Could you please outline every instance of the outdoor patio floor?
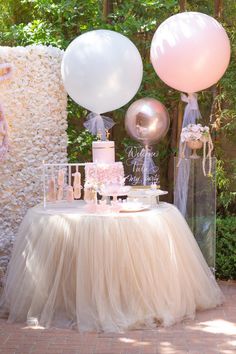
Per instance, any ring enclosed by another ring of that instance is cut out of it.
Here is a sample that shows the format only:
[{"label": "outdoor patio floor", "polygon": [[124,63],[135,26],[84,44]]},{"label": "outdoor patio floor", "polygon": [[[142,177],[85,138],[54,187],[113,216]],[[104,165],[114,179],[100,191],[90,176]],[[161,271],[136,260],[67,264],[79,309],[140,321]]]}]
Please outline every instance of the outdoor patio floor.
[{"label": "outdoor patio floor", "polygon": [[9,324],[4,320],[0,319],[0,353],[7,354],[119,354],[187,354],[185,353],[194,354],[236,354],[236,282],[220,282],[220,285],[225,295],[226,300],[224,305],[216,309],[197,313],[195,321],[187,321],[168,328],[159,328],[152,330],[137,330],[124,333],[79,333],[74,330],[50,329],[33,329],[20,324]]}]

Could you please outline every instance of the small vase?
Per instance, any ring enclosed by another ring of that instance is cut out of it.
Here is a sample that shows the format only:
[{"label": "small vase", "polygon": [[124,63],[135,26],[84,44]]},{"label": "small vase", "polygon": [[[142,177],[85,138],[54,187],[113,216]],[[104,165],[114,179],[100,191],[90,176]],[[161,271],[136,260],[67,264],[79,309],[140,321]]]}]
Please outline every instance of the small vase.
[{"label": "small vase", "polygon": [[199,155],[198,157],[196,150],[200,149],[201,147],[202,149],[203,143],[201,140],[189,140],[191,141],[187,141],[187,146],[191,149],[193,150],[191,155],[190,158],[195,159],[201,158],[200,157]]}]

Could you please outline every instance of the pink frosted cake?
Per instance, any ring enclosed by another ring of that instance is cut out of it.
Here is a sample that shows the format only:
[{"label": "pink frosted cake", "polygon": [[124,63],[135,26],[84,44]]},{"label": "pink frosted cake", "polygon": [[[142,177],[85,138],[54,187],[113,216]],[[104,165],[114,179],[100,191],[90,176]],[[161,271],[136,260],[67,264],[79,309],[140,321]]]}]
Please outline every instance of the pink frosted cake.
[{"label": "pink frosted cake", "polygon": [[109,183],[116,184],[123,184],[124,178],[124,170],[122,162],[115,162],[110,164],[104,163],[95,164],[91,163],[87,163],[85,167],[85,176],[86,182],[92,185],[101,185]]},{"label": "pink frosted cake", "polygon": [[93,162],[96,163],[106,163],[111,164],[115,162],[115,146],[114,141],[94,141],[92,144],[92,150]]},{"label": "pink frosted cake", "polygon": [[114,141],[110,141],[93,141],[92,145],[93,163],[87,163],[85,167],[85,177],[86,183],[99,187],[105,184],[116,184],[123,185],[124,181],[124,170],[122,162],[115,162],[115,146]]}]

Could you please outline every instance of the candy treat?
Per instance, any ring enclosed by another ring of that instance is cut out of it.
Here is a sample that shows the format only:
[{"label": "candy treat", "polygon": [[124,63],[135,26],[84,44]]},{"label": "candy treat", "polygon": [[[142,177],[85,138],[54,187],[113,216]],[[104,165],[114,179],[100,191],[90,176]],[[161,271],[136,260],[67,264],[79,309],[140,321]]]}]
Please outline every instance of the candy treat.
[{"label": "candy treat", "polygon": [[57,200],[59,201],[63,199],[63,187],[59,185],[59,187],[57,191]]},{"label": "candy treat", "polygon": [[62,186],[63,188],[64,182],[65,171],[62,169],[61,168],[58,172],[58,178],[57,180],[58,186]]},{"label": "candy treat", "polygon": [[69,202],[73,201],[74,199],[73,187],[72,186],[68,186],[67,188],[66,195],[66,200]]},{"label": "candy treat", "polygon": [[74,189],[74,198],[76,199],[80,199],[81,195],[81,188],[82,190],[81,181],[81,176],[80,171],[79,173],[78,171],[71,175],[74,177],[73,187]]},{"label": "candy treat", "polygon": [[55,178],[53,177],[51,177],[49,181],[48,190],[48,201],[52,202],[56,201],[56,193]]},{"label": "candy treat", "polygon": [[97,200],[97,193],[95,189],[94,190],[93,186],[86,182],[84,190],[84,199],[87,203],[87,201],[92,201],[96,202]]}]

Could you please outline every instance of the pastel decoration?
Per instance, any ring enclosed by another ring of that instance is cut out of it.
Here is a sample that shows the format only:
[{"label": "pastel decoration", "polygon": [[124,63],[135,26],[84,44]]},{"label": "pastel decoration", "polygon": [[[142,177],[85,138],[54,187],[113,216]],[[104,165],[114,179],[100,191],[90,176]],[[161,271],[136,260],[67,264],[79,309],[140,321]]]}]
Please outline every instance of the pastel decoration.
[{"label": "pastel decoration", "polygon": [[97,208],[98,212],[106,212],[110,210],[110,206],[108,205],[106,200],[100,200],[98,206],[97,204]]},{"label": "pastel decoration", "polygon": [[115,124],[114,121],[110,118],[96,113],[90,112],[86,118],[86,120],[83,125],[91,134],[96,136],[101,139],[98,140],[106,140],[109,135],[108,130],[112,128]]},{"label": "pastel decoration", "polygon": [[73,187],[72,186],[68,186],[66,192],[66,199],[68,202],[72,202],[74,199]]},{"label": "pastel decoration", "polygon": [[56,191],[55,178],[53,177],[51,177],[49,181],[48,190],[48,201],[52,202],[56,201]]},{"label": "pastel decoration", "polygon": [[97,209],[98,205],[93,202],[94,201],[90,202],[88,200],[84,207],[85,211],[89,213],[96,213],[97,211]]},{"label": "pastel decoration", "polygon": [[114,141],[93,141],[92,144],[92,154],[93,162],[96,163],[100,163],[111,164],[115,162],[115,146]]},{"label": "pastel decoration", "polygon": [[88,188],[84,188],[84,200],[87,201],[91,200],[90,195],[90,189]]},{"label": "pastel decoration", "polygon": [[85,187],[84,192],[84,199],[86,202],[90,202],[92,201],[96,202],[97,200],[97,194],[95,190],[91,187]]},{"label": "pastel decoration", "polygon": [[135,140],[144,145],[144,147],[138,157],[132,160],[131,164],[134,166],[137,165],[142,165],[143,181],[142,180],[143,185],[147,185],[150,175],[157,173],[158,169],[155,164],[152,158],[152,152],[150,146],[151,145],[155,144],[165,136],[169,128],[170,121],[168,111],[162,103],[153,98],[142,98],[132,103],[128,109],[125,116],[125,127],[128,134]]},{"label": "pastel decoration", "polygon": [[159,26],[155,33],[151,43],[151,50],[150,54],[152,64],[158,76],[169,86],[177,90],[189,93],[193,93],[207,88],[218,82],[225,72],[228,66],[230,59],[230,42],[226,32],[220,23],[212,17],[202,13],[196,12],[183,12],[170,17]]},{"label": "pastel decoration", "polygon": [[81,197],[81,187],[82,189],[81,182],[81,176],[80,172],[76,172],[73,174],[72,175],[74,178],[73,184],[74,196],[75,199],[80,199]]},{"label": "pastel decoration", "polygon": [[144,145],[151,145],[156,143],[165,136],[169,128],[170,121],[168,112],[164,105],[156,99],[150,98],[142,98],[132,103],[128,109],[125,116],[125,127],[128,134],[134,139],[138,141]]},{"label": "pastel decoration", "polygon": [[136,47],[128,38],[121,34],[113,31],[100,29],[87,32],[74,39],[67,48],[64,54],[61,67],[62,78],[64,83],[65,88],[71,98],[81,106],[94,113],[99,114],[112,111],[123,106],[131,100],[139,89],[142,80],[143,72],[143,66],[140,54]]},{"label": "pastel decoration", "polygon": [[122,203],[121,203],[117,201],[111,201],[111,210],[114,212],[120,212],[120,211],[122,208]]},{"label": "pastel decoration", "polygon": [[[200,124],[190,124],[183,128],[180,137],[181,142],[180,145],[180,151],[179,156],[180,158],[178,162],[177,167],[181,167],[181,161],[185,158],[186,154],[186,147],[189,146],[189,148],[194,150],[194,153],[189,158],[195,159],[200,157],[196,153],[196,149],[200,149],[203,145],[203,155],[202,164],[203,172],[204,176],[211,176],[212,160],[212,152],[214,148],[210,133],[209,127],[205,126],[204,127]],[[209,169],[208,174],[206,171],[206,159],[209,159]],[[206,152],[208,146],[208,154]]]},{"label": "pastel decoration", "polygon": [[63,199],[63,187],[59,185],[57,192],[57,200],[59,201]]},{"label": "pastel decoration", "polygon": [[[214,146],[210,135],[209,133],[209,138],[202,139],[203,143],[203,157],[202,164],[203,172],[204,176],[211,176],[212,162],[212,152],[214,148]],[[210,159],[209,160],[209,169],[207,174],[206,170],[206,158]],[[206,149],[208,143],[208,152],[206,155]]]},{"label": "pastel decoration", "polygon": [[88,185],[93,186],[105,184],[109,181],[116,184],[120,183],[124,183],[124,168],[122,162],[108,163],[104,163],[104,160],[100,160],[98,164],[97,165],[92,163],[86,163],[85,168],[85,174],[86,186]]},{"label": "pastel decoration", "polygon": [[65,171],[62,169],[61,168],[58,172],[58,181],[57,179],[58,186],[62,186],[64,185],[64,181]]}]

